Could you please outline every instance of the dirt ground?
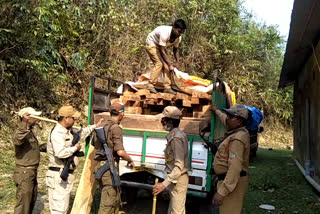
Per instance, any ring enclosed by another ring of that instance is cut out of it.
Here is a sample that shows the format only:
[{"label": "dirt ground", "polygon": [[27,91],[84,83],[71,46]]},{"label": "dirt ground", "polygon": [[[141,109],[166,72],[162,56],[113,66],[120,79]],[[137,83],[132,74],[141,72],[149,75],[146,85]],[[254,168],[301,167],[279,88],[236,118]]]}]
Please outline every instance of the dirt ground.
[{"label": "dirt ground", "polygon": [[260,125],[264,128],[263,132],[259,134],[259,147],[264,148],[268,148],[286,150],[293,150],[293,131],[292,127],[288,125],[284,125],[278,122],[263,121]]}]

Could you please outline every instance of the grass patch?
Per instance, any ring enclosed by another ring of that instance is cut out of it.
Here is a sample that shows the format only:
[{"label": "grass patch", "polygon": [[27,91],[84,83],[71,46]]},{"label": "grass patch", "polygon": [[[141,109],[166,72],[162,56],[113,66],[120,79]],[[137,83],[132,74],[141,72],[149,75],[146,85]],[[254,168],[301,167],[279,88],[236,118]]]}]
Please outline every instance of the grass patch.
[{"label": "grass patch", "polygon": [[[257,156],[251,163],[249,183],[249,191],[246,196],[243,214],[265,214],[270,212],[258,208],[262,204],[269,204],[275,206],[276,210],[270,213],[279,214],[316,214],[320,213],[320,209],[319,194],[315,191],[312,188],[304,178],[292,159],[292,151],[284,150],[277,150],[259,149]],[[15,168],[14,157],[14,149],[12,146],[0,150],[0,213],[13,213],[13,207],[15,203],[15,193],[16,189],[12,177]],[[46,155],[42,155],[38,174],[39,190],[42,194],[47,194],[45,183],[45,174],[48,164]],[[84,160],[82,159],[76,174],[78,178],[72,193],[72,201],[80,178]],[[49,213],[47,207],[40,213]],[[95,204],[98,208],[99,203]]]},{"label": "grass patch", "polygon": [[277,214],[290,214],[294,213],[309,214],[315,214],[320,212],[320,202],[317,196],[317,192],[313,190],[312,186],[304,179],[304,177],[297,167],[292,157],[292,151],[280,150],[259,149],[257,156],[251,163],[251,166],[249,170],[249,190],[246,196],[243,213],[248,214],[259,214],[268,213],[268,211],[260,209],[258,205],[265,204],[269,204],[275,206],[276,210],[271,213]]},{"label": "grass patch", "polygon": [[13,173],[15,168],[14,155],[14,151],[12,150],[9,150],[5,151],[0,151],[0,184],[1,182],[0,189],[0,210],[4,210],[9,206],[15,204],[15,189],[16,191],[15,185],[13,179]]}]

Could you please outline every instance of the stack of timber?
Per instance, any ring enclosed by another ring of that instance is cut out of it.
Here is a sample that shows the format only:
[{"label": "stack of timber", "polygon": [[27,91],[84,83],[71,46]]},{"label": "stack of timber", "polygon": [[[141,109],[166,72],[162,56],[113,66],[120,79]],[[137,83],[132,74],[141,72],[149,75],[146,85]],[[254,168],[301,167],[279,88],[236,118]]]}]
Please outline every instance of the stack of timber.
[{"label": "stack of timber", "polygon": [[[155,116],[163,111],[166,106],[177,106],[182,111],[183,115],[179,128],[188,134],[199,135],[199,126],[201,122],[207,119],[206,116],[210,115],[210,108],[212,101],[212,96],[206,93],[200,92],[194,92],[192,96],[179,92],[175,95],[167,93],[150,93],[149,90],[143,89],[136,92],[128,91],[125,92],[117,99],[112,100],[111,103],[118,101],[122,102],[125,106],[126,111],[125,116],[121,122],[122,127],[126,129],[146,131],[163,131],[163,128],[158,117]],[[106,112],[94,115],[95,121],[98,121],[101,117],[106,119],[111,116]]]},{"label": "stack of timber", "polygon": [[[170,105],[178,107],[183,113],[179,128],[187,134],[195,135],[199,135],[199,127],[200,123],[205,122],[209,117],[205,117],[211,114],[210,109],[212,101],[212,96],[206,93],[194,92],[192,96],[179,92],[175,95],[167,93],[160,93],[152,94],[147,90],[143,89],[136,92],[128,91],[124,92],[122,96],[111,101],[111,103],[118,101],[120,101],[125,104],[126,113],[121,123],[122,129],[141,131],[147,131],[164,132],[162,125],[160,122],[160,118],[154,115],[161,113],[165,107]],[[91,212],[91,207],[96,188],[96,184],[93,172],[99,163],[93,159],[94,155],[94,149],[90,142],[88,153],[75,198],[72,209],[71,214],[86,214]],[[94,114],[94,119],[95,123],[102,118],[106,119],[110,118],[109,112]]]},{"label": "stack of timber", "polygon": [[155,115],[161,113],[164,107],[171,105],[172,106],[177,106],[182,112],[184,117],[201,118],[211,104],[212,100],[212,95],[202,92],[193,92],[192,96],[184,93],[177,92],[177,94],[175,95],[168,93],[150,93],[149,90],[143,89],[136,92],[128,91],[124,92],[122,96],[120,96],[119,101],[125,104],[126,110],[128,114]]}]

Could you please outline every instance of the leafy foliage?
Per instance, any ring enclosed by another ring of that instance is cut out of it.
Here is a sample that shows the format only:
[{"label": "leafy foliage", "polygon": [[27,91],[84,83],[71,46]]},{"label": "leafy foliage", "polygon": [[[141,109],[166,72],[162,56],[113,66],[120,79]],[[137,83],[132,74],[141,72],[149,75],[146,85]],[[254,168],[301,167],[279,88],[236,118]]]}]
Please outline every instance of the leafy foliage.
[{"label": "leafy foliage", "polygon": [[27,104],[49,111],[59,104],[68,102],[80,106],[86,102],[90,74],[97,72],[101,74],[109,75],[122,80],[133,80],[152,67],[144,48],[147,34],[159,25],[170,25],[177,17],[185,20],[188,27],[181,44],[181,54],[182,64],[180,69],[191,74],[206,78],[212,78],[213,71],[217,71],[222,78],[235,90],[238,96],[238,101],[257,106],[263,109],[266,115],[272,115],[290,123],[292,116],[292,89],[277,90],[278,79],[282,63],[284,42],[275,27],[257,23],[253,20],[252,16],[243,9],[240,0],[219,0],[211,1],[189,0],[161,0],[157,1],[143,0],[85,0],[77,1],[67,0],[21,1],[14,0],[8,1],[0,0],[0,66],[2,73],[0,81],[3,93],[1,97],[1,105],[7,110],[12,110]]}]

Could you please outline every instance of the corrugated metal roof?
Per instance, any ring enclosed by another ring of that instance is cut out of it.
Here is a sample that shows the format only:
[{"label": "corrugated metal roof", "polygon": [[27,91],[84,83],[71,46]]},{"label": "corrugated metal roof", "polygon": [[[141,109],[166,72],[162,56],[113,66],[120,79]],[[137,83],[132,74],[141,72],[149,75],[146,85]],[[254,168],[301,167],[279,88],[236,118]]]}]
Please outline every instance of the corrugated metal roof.
[{"label": "corrugated metal roof", "polygon": [[283,64],[280,77],[279,87],[285,87],[294,83],[296,80],[299,73],[312,53],[312,45],[316,46],[320,37],[320,0],[295,0],[291,17],[291,21],[289,35]]}]

